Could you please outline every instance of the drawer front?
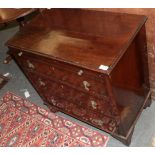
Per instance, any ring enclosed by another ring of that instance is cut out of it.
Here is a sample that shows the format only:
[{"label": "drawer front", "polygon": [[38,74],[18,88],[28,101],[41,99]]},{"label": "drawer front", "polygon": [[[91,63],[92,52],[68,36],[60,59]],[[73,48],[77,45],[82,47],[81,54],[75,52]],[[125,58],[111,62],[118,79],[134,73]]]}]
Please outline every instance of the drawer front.
[{"label": "drawer front", "polygon": [[[86,105],[88,104],[86,101],[85,106],[82,106],[78,104],[73,103],[63,99],[64,98],[52,96],[47,96],[48,103],[55,106],[61,110],[59,111],[61,111],[72,116],[88,123],[92,125],[108,132],[113,132],[115,129],[117,125],[115,119],[109,116],[107,116],[103,114],[102,115],[100,111],[99,110],[97,114],[96,111],[90,110]],[[108,108],[107,110],[109,110]],[[50,108],[50,105],[49,106]]]},{"label": "drawer front", "polygon": [[34,73],[26,69],[25,71],[30,80],[40,95],[44,98],[45,102],[47,102],[49,107],[51,105],[56,107],[61,111],[79,119],[97,127],[108,132],[111,132],[115,130],[116,124],[115,120],[109,115],[108,117],[107,113],[111,113],[111,110],[109,105],[108,100],[102,100],[92,96],[90,96],[82,92],[80,92],[65,85],[60,84],[62,83],[57,83],[42,76]]},{"label": "drawer front", "polygon": [[77,67],[58,62],[59,61],[50,60],[47,61],[36,58],[34,58],[28,54],[22,53],[23,52],[14,53],[16,59],[21,66],[31,70],[35,72],[46,76],[54,80],[58,81],[62,81],[62,82],[70,87],[75,88],[79,90],[88,94],[93,94],[93,95],[101,98],[102,97],[107,96],[107,91],[106,93],[104,78],[100,76],[102,75],[97,74],[97,75],[87,70]]},{"label": "drawer front", "polygon": [[115,119],[109,116],[103,115],[105,114],[100,114],[100,112],[96,113],[88,108],[88,107],[79,106],[79,105],[72,102],[70,102],[59,97],[51,96],[47,96],[47,100],[49,104],[48,105],[50,108],[50,104],[55,106],[61,111],[85,122],[103,130],[111,133],[116,129],[117,125]]}]

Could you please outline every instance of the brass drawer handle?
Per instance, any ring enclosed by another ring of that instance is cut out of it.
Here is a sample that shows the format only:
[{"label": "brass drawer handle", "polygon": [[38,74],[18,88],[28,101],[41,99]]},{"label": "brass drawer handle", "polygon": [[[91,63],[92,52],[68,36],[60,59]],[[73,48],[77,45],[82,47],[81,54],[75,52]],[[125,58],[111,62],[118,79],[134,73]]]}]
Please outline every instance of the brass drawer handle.
[{"label": "brass drawer handle", "polygon": [[92,123],[94,123],[100,126],[103,126],[104,122],[102,120],[96,119],[92,119]]},{"label": "brass drawer handle", "polygon": [[18,55],[18,56],[22,56],[23,54],[23,52],[19,52]]},{"label": "brass drawer handle", "polygon": [[83,81],[83,83],[85,90],[89,91],[90,83],[86,81]]},{"label": "brass drawer handle", "polygon": [[97,109],[97,103],[95,101],[91,100],[91,105],[93,109]]},{"label": "brass drawer handle", "polygon": [[28,67],[32,69],[35,69],[35,67],[28,59],[27,61]]},{"label": "brass drawer handle", "polygon": [[55,99],[51,97],[51,99],[50,100],[53,105],[56,105],[57,103]]},{"label": "brass drawer handle", "polygon": [[80,76],[84,73],[83,70],[79,70],[77,74]]},{"label": "brass drawer handle", "polygon": [[39,81],[40,86],[45,86],[46,85],[45,82],[44,83],[41,79],[37,80]]}]

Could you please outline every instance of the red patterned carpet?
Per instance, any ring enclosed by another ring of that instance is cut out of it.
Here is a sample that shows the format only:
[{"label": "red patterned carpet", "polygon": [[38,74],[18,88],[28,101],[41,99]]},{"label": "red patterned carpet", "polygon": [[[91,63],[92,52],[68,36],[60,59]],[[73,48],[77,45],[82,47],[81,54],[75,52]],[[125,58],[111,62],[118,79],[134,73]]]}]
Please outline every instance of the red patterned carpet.
[{"label": "red patterned carpet", "polygon": [[59,116],[44,109],[12,93],[8,92],[4,96],[0,101],[0,146],[8,147],[11,146],[17,147],[18,146],[39,146],[58,147],[73,146],[71,147],[84,146],[94,146],[92,147],[101,146],[106,146],[108,139],[108,137],[104,135],[85,127]]}]

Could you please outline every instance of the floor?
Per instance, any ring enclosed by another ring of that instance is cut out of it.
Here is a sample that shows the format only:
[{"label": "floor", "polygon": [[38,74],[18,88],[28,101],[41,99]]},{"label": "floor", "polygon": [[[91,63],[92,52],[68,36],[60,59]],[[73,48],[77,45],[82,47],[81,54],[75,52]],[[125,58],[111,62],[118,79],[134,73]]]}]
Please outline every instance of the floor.
[{"label": "floor", "polygon": [[[7,64],[3,64],[3,61],[6,56],[6,53],[8,49],[4,45],[6,41],[18,31],[18,27],[16,26],[14,27],[7,28],[4,30],[0,30],[0,73],[3,74],[9,73],[10,80],[0,91],[0,97],[1,97],[8,91],[14,92],[14,93],[23,97],[24,97],[24,90],[28,90],[30,94],[30,96],[28,100],[46,108],[48,108],[47,107],[43,105],[43,101],[42,100],[32,86],[25,77],[24,75],[14,61],[11,61],[11,63],[6,65]],[[143,111],[135,127],[134,133],[133,134],[132,141],[130,146],[133,147],[144,147],[153,146],[153,140],[154,142],[154,147],[155,145],[155,113],[154,115],[155,109],[155,101],[152,101],[152,103],[151,107]],[[68,118],[77,122],[100,132],[104,134],[109,136],[109,141],[107,145],[109,147],[124,147],[126,146],[112,137],[108,134],[88,125],[68,116],[61,113],[57,114],[62,115]]]}]

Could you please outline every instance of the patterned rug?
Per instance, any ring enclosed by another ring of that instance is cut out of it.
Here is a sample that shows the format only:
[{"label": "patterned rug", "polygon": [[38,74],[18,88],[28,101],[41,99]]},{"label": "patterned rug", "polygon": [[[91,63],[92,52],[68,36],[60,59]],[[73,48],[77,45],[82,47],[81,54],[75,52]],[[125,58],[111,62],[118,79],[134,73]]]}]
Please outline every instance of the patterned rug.
[{"label": "patterned rug", "polygon": [[90,146],[94,147],[101,146],[106,146],[108,139],[108,137],[104,135],[85,127],[59,116],[32,103],[23,98],[20,97],[8,91],[0,101],[0,146],[8,147],[11,146],[15,147],[20,146],[26,147],[33,146],[37,147],[38,146],[59,147],[72,146],[70,147],[85,146]]}]

